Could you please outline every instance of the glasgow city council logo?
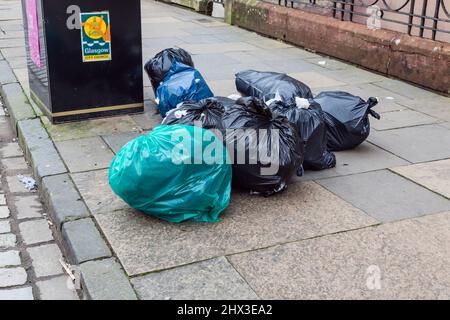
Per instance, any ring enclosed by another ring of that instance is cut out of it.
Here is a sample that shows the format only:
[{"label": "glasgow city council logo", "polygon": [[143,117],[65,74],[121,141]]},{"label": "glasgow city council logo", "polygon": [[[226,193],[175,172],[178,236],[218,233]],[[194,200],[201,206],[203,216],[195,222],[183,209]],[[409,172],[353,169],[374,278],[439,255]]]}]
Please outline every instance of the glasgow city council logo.
[{"label": "glasgow city council logo", "polygon": [[100,12],[80,13],[81,30],[82,52],[83,62],[107,61],[112,59],[111,40],[110,19],[109,12],[105,11],[106,12]]}]

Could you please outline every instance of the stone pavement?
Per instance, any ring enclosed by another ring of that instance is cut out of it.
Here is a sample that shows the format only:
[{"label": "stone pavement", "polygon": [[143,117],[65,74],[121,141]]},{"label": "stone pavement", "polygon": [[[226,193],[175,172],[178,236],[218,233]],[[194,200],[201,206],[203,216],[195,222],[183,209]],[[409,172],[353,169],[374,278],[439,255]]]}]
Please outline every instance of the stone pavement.
[{"label": "stone pavement", "polygon": [[30,300],[34,299],[53,300],[71,300],[79,299],[71,279],[65,274],[59,261],[64,257],[54,239],[52,228],[53,224],[43,208],[36,191],[26,189],[16,176],[20,174],[31,177],[31,171],[24,158],[23,153],[14,135],[7,116],[0,101],[0,194],[0,300]]},{"label": "stone pavement", "polygon": [[[363,97],[376,96],[382,101],[376,109],[383,116],[381,121],[372,120],[373,131],[368,141],[354,150],[337,153],[337,167],[330,170],[307,173],[305,177],[297,178],[285,193],[269,198],[262,198],[234,192],[231,204],[218,224],[173,224],[157,220],[132,210],[109,189],[107,178],[109,162],[124,143],[158,125],[162,119],[156,114],[150,82],[145,78],[146,110],[144,114],[52,126],[45,117],[41,119],[68,171],[44,178],[42,189],[48,194],[72,262],[79,265],[91,298],[190,299],[321,298],[329,299],[366,298],[450,298],[450,99],[419,88],[228,25],[220,21],[180,8],[148,0],[142,0],[144,60],[166,47],[180,46],[192,53],[194,62],[217,96],[235,93],[234,73],[247,68],[285,72],[310,85],[315,93],[325,90],[344,90]],[[5,60],[0,63],[11,67],[24,89],[28,90],[19,2],[0,0],[0,51]],[[9,76],[0,72],[0,80]],[[129,279],[132,285],[124,284],[124,279]]]}]

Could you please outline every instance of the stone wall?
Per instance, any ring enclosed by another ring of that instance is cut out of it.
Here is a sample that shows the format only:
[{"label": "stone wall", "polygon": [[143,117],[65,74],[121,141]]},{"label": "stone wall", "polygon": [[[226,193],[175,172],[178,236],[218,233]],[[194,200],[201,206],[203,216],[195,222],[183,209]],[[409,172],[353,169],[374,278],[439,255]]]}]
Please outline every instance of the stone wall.
[{"label": "stone wall", "polygon": [[344,22],[334,18],[300,10],[292,9],[256,0],[228,0],[226,3],[225,18],[227,22],[274,38],[281,39],[308,49],[360,65],[366,68],[421,85],[448,94],[450,93],[450,44],[406,35],[406,34],[390,30],[369,30],[365,25],[349,22]]}]

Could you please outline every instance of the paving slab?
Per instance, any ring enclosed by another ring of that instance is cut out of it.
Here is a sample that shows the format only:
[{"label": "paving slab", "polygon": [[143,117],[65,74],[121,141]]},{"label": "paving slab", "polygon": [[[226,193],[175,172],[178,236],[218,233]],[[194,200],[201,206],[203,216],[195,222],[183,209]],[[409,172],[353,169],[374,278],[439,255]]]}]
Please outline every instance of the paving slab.
[{"label": "paving slab", "polygon": [[4,267],[19,266],[21,263],[20,255],[19,251],[15,250],[11,250],[7,251],[4,251],[0,252],[0,267]]},{"label": "paving slab", "polygon": [[10,142],[5,144],[0,148],[0,154],[1,158],[19,157],[23,155],[23,153],[18,143],[14,142]]},{"label": "paving slab", "polygon": [[15,138],[15,135],[12,130],[11,124],[8,118],[4,116],[0,116],[0,141],[7,141],[12,139]]},{"label": "paving slab", "polygon": [[52,243],[53,244],[48,244],[32,247],[27,248],[27,252],[29,253],[36,276],[37,277],[45,277],[58,275],[63,273],[64,271],[59,261],[62,257],[62,254],[59,248],[56,244]]},{"label": "paving slab", "polygon": [[17,214],[18,219],[41,218],[43,212],[43,208],[38,196],[36,195],[32,195],[28,196],[17,196],[13,197],[13,202],[16,208]]},{"label": "paving slab", "polygon": [[239,192],[233,194],[230,206],[221,216],[222,221],[216,224],[192,223],[173,224],[150,217],[130,209],[111,213],[99,214],[95,216],[103,232],[129,275],[134,275],[173,267],[223,255],[256,249],[290,241],[298,240],[375,224],[376,220],[368,216],[313,182],[291,184],[286,192],[274,197],[266,198]]},{"label": "paving slab", "polygon": [[[155,95],[154,93],[151,85],[144,87],[144,109],[147,102],[146,100],[155,100]],[[140,114],[136,115],[132,115],[132,117],[142,115]]]},{"label": "paving slab", "polygon": [[[22,193],[31,194],[36,193],[36,190],[30,190],[26,189],[23,183],[19,181],[18,177],[14,175],[15,176],[7,176],[7,182],[9,189],[10,192],[13,193]],[[24,175],[27,175],[25,171]]]},{"label": "paving slab", "polygon": [[216,68],[212,68],[210,67],[199,70],[208,83],[212,81],[223,80],[229,80],[234,78],[235,74],[241,71],[249,69],[253,70],[264,71],[271,70],[270,66],[266,63],[260,61],[256,61],[251,63],[227,64],[219,66]]},{"label": "paving slab", "polygon": [[338,60],[334,59],[330,57],[320,56],[315,56],[317,57],[306,58],[305,60],[317,65],[318,66],[325,69],[332,70],[342,70],[354,68],[353,66],[347,63],[342,62]]},{"label": "paving slab", "polygon": [[403,110],[397,111],[383,113],[382,118],[379,122],[375,120],[371,122],[371,127],[379,131],[384,130],[395,129],[404,127],[408,127],[435,123],[439,122],[439,120],[425,114],[412,110]]},{"label": "paving slab", "polygon": [[0,234],[7,233],[11,232],[11,226],[9,221],[7,220],[1,220],[0,223]]},{"label": "paving slab", "polygon": [[89,138],[70,140],[56,142],[56,146],[60,153],[70,172],[79,172],[99,169],[108,168],[113,157],[113,153],[103,141],[100,137],[92,137]]},{"label": "paving slab", "polygon": [[18,83],[10,83],[2,85],[1,89],[0,89],[4,103],[8,108],[9,113],[12,119],[13,127],[14,131],[16,131],[15,125],[18,121],[28,119],[35,118],[36,116],[20,84]]},{"label": "paving slab", "polygon": [[391,170],[402,176],[415,182],[425,187],[450,199],[450,159],[431,162],[411,165],[392,168]]},{"label": "paving slab", "polygon": [[5,158],[1,160],[2,165],[5,170],[10,171],[27,170],[28,168],[28,166],[23,157],[17,157],[13,158]]},{"label": "paving slab", "polygon": [[224,96],[226,97],[232,94],[236,94],[238,93],[236,88],[235,81],[233,80],[215,80],[217,81],[212,81],[208,82],[208,84],[215,96]]},{"label": "paving slab", "polygon": [[46,176],[55,175],[67,172],[67,170],[47,132],[43,127],[39,118],[34,119],[19,121],[18,125],[19,139],[21,146],[24,148],[27,160],[32,164],[35,178],[39,181]]},{"label": "paving slab", "polygon": [[12,268],[0,268],[0,288],[5,288],[15,286],[24,285],[27,280],[27,274],[24,268],[20,267],[16,267]]},{"label": "paving slab", "polygon": [[440,299],[447,300],[450,295],[450,275],[448,271],[450,260],[450,250],[448,246],[450,239],[450,212],[393,223],[282,245],[272,248],[235,255],[229,258],[232,264],[262,299],[413,299]]},{"label": "paving slab", "polygon": [[[220,67],[228,65],[238,64],[242,62],[223,53],[201,53],[192,55],[192,57],[195,67],[201,71],[204,69],[208,69],[213,66]],[[216,43],[218,42],[216,38]],[[242,51],[237,51],[240,52]],[[233,76],[235,75],[230,75]]]},{"label": "paving slab", "polygon": [[1,193],[0,196],[0,205],[4,205],[8,204],[6,202],[6,198],[5,194]]},{"label": "paving slab", "polygon": [[11,233],[6,233],[8,234],[0,234],[0,249],[5,249],[14,247],[16,244],[17,240],[15,235]]},{"label": "paving slab", "polygon": [[143,133],[135,132],[126,132],[124,133],[120,133],[109,135],[102,136],[103,139],[115,154],[122,148],[125,144],[141,135]]},{"label": "paving slab", "polygon": [[43,198],[57,228],[59,230],[62,224],[62,223],[73,220],[90,216],[90,213],[69,175],[63,174],[44,178],[40,187],[41,195]]},{"label": "paving slab", "polygon": [[[359,83],[354,85],[362,92],[362,96],[366,99],[371,96],[377,97],[382,102],[389,102],[387,101],[393,102],[404,105],[405,102],[411,101],[411,99],[401,94],[401,92],[395,92],[375,85],[380,82],[373,82],[371,83]],[[382,78],[385,79],[387,78]]]},{"label": "paving slab", "polygon": [[[17,80],[19,81],[23,88],[24,88],[24,84],[28,84],[29,83],[28,78],[28,70],[25,66],[24,68],[14,68],[13,71],[16,76]],[[21,40],[22,42],[24,41],[22,40]]]},{"label": "paving slab", "polygon": [[90,218],[67,222],[62,226],[62,236],[65,242],[66,248],[73,263],[78,265],[83,262],[87,261],[111,256],[111,252],[94,223]]},{"label": "paving slab", "polygon": [[[12,57],[17,57],[19,56],[26,57],[26,52],[24,46],[16,48],[4,48],[0,49],[1,52],[5,59],[8,59]],[[22,24],[21,22],[15,26],[9,26],[9,29],[17,29],[16,31],[24,30],[22,29],[24,28],[20,25]],[[2,30],[4,27],[3,25]]]},{"label": "paving slab", "polygon": [[386,78],[381,81],[375,82],[373,84],[380,87],[388,90],[394,92],[398,93],[413,100],[418,99],[430,99],[440,97],[440,95],[428,90],[423,89],[417,86],[412,85],[400,80]]},{"label": "paving slab", "polygon": [[109,185],[108,178],[108,170],[97,170],[88,172],[72,174],[72,178],[84,201],[92,214],[95,214],[101,212],[109,212],[129,207],[126,203],[113,193]]},{"label": "paving slab", "polygon": [[[181,48],[185,43],[195,44],[199,44],[216,43],[221,40],[216,37],[213,35],[208,34],[206,35],[193,35],[182,37],[178,37],[174,38],[178,40],[174,41],[175,42],[182,43],[180,44]],[[153,41],[148,44],[149,45],[151,45]],[[163,39],[159,39],[157,40],[161,40]]]},{"label": "paving slab", "polygon": [[390,153],[385,151],[370,143],[365,142],[356,148],[351,150],[336,152],[337,163],[335,168],[319,171],[306,171],[304,177],[294,177],[296,181],[319,179],[365,172],[389,168],[391,167],[405,165],[410,163]]},{"label": "paving slab", "polygon": [[429,214],[450,210],[450,201],[422,187],[387,170],[377,171],[347,176],[318,180],[318,183],[350,203],[359,208],[376,219],[386,222],[416,217]]},{"label": "paving slab", "polygon": [[[283,59],[294,59],[303,58],[303,59],[307,58],[316,57],[316,55],[306,50],[294,47],[288,48],[274,48],[270,50],[265,49],[257,48],[258,50],[249,51],[249,55],[250,54],[259,59],[265,61],[281,61],[280,57],[283,57]],[[268,38],[262,37],[258,37],[259,40],[267,39]],[[245,29],[237,29],[242,32],[246,33]]]},{"label": "paving slab", "polygon": [[17,81],[8,63],[9,62],[5,60],[1,60],[0,63],[0,84],[3,85],[9,83],[17,82]]},{"label": "paving slab", "polygon": [[0,206],[0,219],[8,218],[10,215],[10,211],[8,207],[6,206]]},{"label": "paving slab", "polygon": [[117,117],[112,117],[108,118],[87,120],[80,122],[76,122],[52,125],[46,117],[42,117],[43,122],[50,135],[54,141],[60,141],[93,137],[100,135],[105,135],[123,132],[128,132],[133,131],[137,132],[141,129],[132,118],[131,116],[121,116]]},{"label": "paving slab", "polygon": [[436,125],[425,125],[421,126],[383,131],[373,131],[369,137],[368,140],[378,146],[392,153],[413,163],[422,162],[445,159],[450,157],[450,148],[445,147],[450,145],[450,130],[442,126]]},{"label": "paving slab", "polygon": [[193,54],[205,54],[220,53],[236,51],[246,51],[259,50],[256,46],[243,42],[229,42],[225,45],[219,41],[213,45],[213,43],[205,44],[185,44],[183,47],[184,49]]},{"label": "paving slab", "polygon": [[320,73],[316,72],[302,72],[298,73],[291,73],[288,75],[306,84],[311,88],[331,87],[345,85],[345,83],[326,76]]},{"label": "paving slab", "polygon": [[344,71],[340,70],[336,70],[324,71],[323,74],[330,77],[335,79],[338,81],[343,82],[349,84],[353,84],[370,83],[379,81],[383,81],[386,77],[355,67]]},{"label": "paving slab", "polygon": [[142,30],[144,40],[145,39],[154,39],[168,37],[179,37],[190,36],[191,34],[185,31],[183,31],[178,28],[168,29],[170,28],[165,28],[164,32],[162,32],[157,28],[156,28],[152,25],[149,24],[148,26],[143,25]]},{"label": "paving slab", "polygon": [[88,298],[95,300],[137,300],[136,295],[128,279],[118,263],[114,258],[110,258],[110,259],[91,261],[81,264],[80,268],[82,280],[82,285],[85,290],[87,290]]},{"label": "paving slab", "polygon": [[22,47],[23,45],[23,39],[0,39],[0,46],[1,48],[5,48]]},{"label": "paving slab", "polygon": [[144,106],[144,110],[146,111],[142,114],[134,115],[132,117],[137,124],[144,130],[151,130],[161,124],[162,118],[157,109],[156,104],[152,101],[145,101]]},{"label": "paving slab", "polygon": [[[317,66],[300,58],[288,58],[281,60],[272,60],[264,61],[262,66],[260,60],[244,63],[242,67],[239,71],[250,68],[246,66],[252,66],[251,68],[255,69],[259,71],[273,71],[281,73],[292,74],[306,72],[321,72],[320,67]],[[256,65],[254,68],[253,65],[258,62],[261,66]],[[336,82],[331,82],[334,84]]]},{"label": "paving slab", "polygon": [[416,110],[442,120],[446,121],[450,121],[450,97],[436,96],[432,98],[422,99],[412,99],[408,101],[402,103],[412,109]]},{"label": "paving slab", "polygon": [[25,288],[4,289],[0,289],[0,300],[34,300],[31,287],[23,287]]},{"label": "paving slab", "polygon": [[47,280],[40,281],[36,283],[39,291],[41,300],[80,300],[75,290],[70,287],[71,281],[69,277],[64,275]]},{"label": "paving slab", "polygon": [[[26,57],[10,57],[8,60],[8,62],[13,69],[18,69],[27,68],[27,60],[24,58]],[[24,42],[24,39],[21,40]]]},{"label": "paving slab", "polygon": [[19,225],[19,229],[24,243],[28,245],[51,241],[53,238],[52,233],[49,227],[47,220],[43,219],[38,220],[34,220],[22,222]]},{"label": "paving slab", "polygon": [[260,38],[262,39],[248,40],[246,42],[258,47],[265,49],[269,49],[269,50],[277,48],[293,48],[293,45],[291,45],[282,41],[268,38]]},{"label": "paving slab", "polygon": [[140,298],[146,300],[235,300],[258,299],[258,297],[239,274],[224,257],[221,257],[210,260],[192,264],[185,266],[173,269],[150,274],[145,276],[134,278],[132,283]]}]

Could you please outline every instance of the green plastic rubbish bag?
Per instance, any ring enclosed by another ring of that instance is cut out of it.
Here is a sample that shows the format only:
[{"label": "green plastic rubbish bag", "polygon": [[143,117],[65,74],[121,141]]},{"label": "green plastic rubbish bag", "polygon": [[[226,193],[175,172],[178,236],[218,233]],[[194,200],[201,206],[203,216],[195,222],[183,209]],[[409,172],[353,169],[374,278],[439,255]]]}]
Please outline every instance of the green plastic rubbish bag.
[{"label": "green plastic rubbish bag", "polygon": [[132,207],[147,214],[152,215],[171,222],[193,221],[200,222],[217,222],[219,214],[229,205],[231,192],[231,179],[232,175],[228,152],[223,143],[213,132],[199,127],[183,125],[160,125],[147,135],[138,137],[125,145],[117,154],[112,161],[109,171],[109,183],[113,191]]}]

